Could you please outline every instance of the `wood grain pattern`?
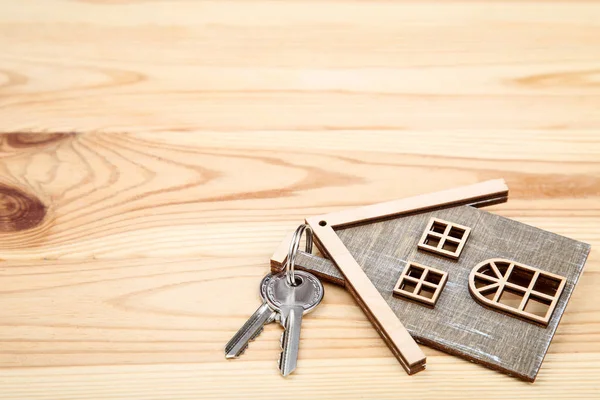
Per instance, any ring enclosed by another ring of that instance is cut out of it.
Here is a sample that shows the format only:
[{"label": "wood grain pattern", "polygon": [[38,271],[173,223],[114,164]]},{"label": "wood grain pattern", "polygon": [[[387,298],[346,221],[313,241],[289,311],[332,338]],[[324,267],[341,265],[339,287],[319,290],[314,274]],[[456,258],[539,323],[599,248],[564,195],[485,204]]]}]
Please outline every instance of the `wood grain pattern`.
[{"label": "wood grain pattern", "polygon": [[[504,176],[511,189],[511,201],[493,212],[598,246],[600,219],[600,91],[599,87],[600,5],[591,1],[453,1],[449,2],[377,1],[181,1],[24,0],[0,3],[0,168],[0,257],[0,397],[8,399],[56,398],[279,398],[285,388],[289,398],[379,397],[458,398],[564,398],[598,398],[600,368],[600,260],[593,250],[535,384],[531,386],[425,347],[429,370],[408,378],[347,292],[328,284],[323,304],[305,321],[298,374],[283,381],[275,369],[280,329],[271,325],[241,359],[231,364],[222,358],[222,346],[257,306],[257,287],[275,247],[306,217]],[[221,310],[209,309],[217,293],[222,300]],[[235,298],[221,295],[225,286]]]}]

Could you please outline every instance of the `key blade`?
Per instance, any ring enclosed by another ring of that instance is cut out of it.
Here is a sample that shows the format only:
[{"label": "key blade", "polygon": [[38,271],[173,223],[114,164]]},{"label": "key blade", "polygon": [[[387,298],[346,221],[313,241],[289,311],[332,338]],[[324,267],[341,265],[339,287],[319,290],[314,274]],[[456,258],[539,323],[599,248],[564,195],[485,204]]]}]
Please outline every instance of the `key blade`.
[{"label": "key blade", "polygon": [[275,317],[275,312],[270,309],[266,303],[263,303],[245,323],[225,346],[225,356],[227,359],[238,358],[246,349],[250,341],[254,340],[262,331],[264,326],[265,325],[273,321]]},{"label": "key blade", "polygon": [[282,335],[281,343],[282,351],[279,360],[279,367],[281,374],[285,377],[292,373],[296,369],[298,356],[303,309],[302,307],[292,307],[289,312],[284,321],[284,331]]}]

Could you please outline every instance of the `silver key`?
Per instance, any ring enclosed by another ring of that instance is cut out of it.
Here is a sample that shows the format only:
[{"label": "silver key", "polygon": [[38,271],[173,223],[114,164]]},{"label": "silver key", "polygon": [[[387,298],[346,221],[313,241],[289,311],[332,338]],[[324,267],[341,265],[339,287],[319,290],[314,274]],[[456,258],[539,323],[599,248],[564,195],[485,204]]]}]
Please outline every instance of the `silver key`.
[{"label": "silver key", "polygon": [[253,341],[263,330],[264,326],[272,322],[278,317],[277,313],[271,309],[265,300],[265,295],[267,287],[273,276],[272,274],[268,274],[261,282],[260,289],[260,293],[263,303],[246,322],[225,346],[225,357],[228,359],[237,358],[244,353],[248,346],[250,341]]},{"label": "silver key", "polygon": [[266,286],[265,300],[279,315],[279,321],[284,329],[281,339],[281,346],[282,350],[279,360],[279,368],[282,375],[287,376],[295,370],[297,364],[302,317],[314,309],[322,300],[324,292],[321,282],[313,275],[304,271],[295,271],[296,286],[292,286],[287,281],[285,272],[274,275]]}]

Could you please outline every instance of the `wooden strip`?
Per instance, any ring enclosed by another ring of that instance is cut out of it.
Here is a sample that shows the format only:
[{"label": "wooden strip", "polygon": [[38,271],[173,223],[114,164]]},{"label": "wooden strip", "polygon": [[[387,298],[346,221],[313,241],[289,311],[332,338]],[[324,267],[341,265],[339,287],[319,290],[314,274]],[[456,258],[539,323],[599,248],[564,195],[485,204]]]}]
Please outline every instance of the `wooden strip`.
[{"label": "wooden strip", "polygon": [[422,286],[425,286],[426,288],[435,289],[439,286],[434,284],[424,281],[422,283]]},{"label": "wooden strip", "polygon": [[338,227],[366,222],[372,220],[384,219],[406,213],[421,211],[429,208],[453,206],[495,198],[503,198],[508,196],[508,187],[503,179],[497,179],[466,186],[455,188],[433,193],[420,195],[408,198],[351,209],[332,213],[321,216],[318,220],[326,220],[329,225],[334,227]]},{"label": "wooden strip", "polygon": [[[431,299],[434,305],[436,304],[441,294],[444,289],[448,279],[448,273],[444,271],[436,270],[436,273],[438,273],[442,276],[440,281],[435,291],[433,298]],[[431,267],[430,270],[432,269]]]},{"label": "wooden strip", "polygon": [[506,282],[500,282],[499,284],[499,288],[496,293],[493,299],[494,304],[495,303],[498,303],[500,296],[501,296],[505,286]]},{"label": "wooden strip", "polygon": [[423,282],[422,278],[421,280],[419,280],[414,290],[414,294],[418,294],[422,286]]},{"label": "wooden strip", "polygon": [[[463,190],[466,196],[467,192],[471,196],[478,191],[479,197],[470,197],[462,199],[458,197],[454,198],[454,202],[435,205],[440,208],[453,207],[459,205],[469,205],[478,208],[506,202],[508,199],[508,188],[503,179],[497,179],[483,182],[476,184],[426,195],[420,195],[415,197],[403,199],[337,212],[327,214],[327,220],[333,220],[328,216],[334,216],[338,214],[368,208],[372,208],[377,206],[398,207],[400,202],[408,201],[425,196],[448,196],[448,194],[443,194],[450,191]],[[271,258],[271,267],[273,271],[280,271],[285,264],[291,238],[294,233],[289,233],[277,248]]]},{"label": "wooden strip", "polygon": [[[513,262],[512,262],[507,269],[507,270],[504,275],[503,278],[505,282],[506,283],[510,284],[511,283],[507,281],[508,279],[508,277],[510,277],[512,272],[514,268],[515,263]],[[519,287],[522,291],[522,287],[518,286],[516,287]]]},{"label": "wooden strip", "polygon": [[280,244],[275,251],[270,260],[271,268],[274,272],[279,272],[284,266],[288,255],[290,243],[292,239],[294,232],[288,233]]},{"label": "wooden strip", "polygon": [[475,276],[483,280],[486,280],[492,282],[498,282],[500,278],[492,277],[488,275],[487,275],[477,272],[476,271]]},{"label": "wooden strip", "polygon": [[[347,287],[348,293],[349,292],[363,311],[375,329],[380,335],[384,339],[384,343],[388,344],[389,340],[386,332],[381,330],[381,327],[377,323],[373,316],[366,312],[367,307],[365,303],[361,300],[357,293],[350,287]],[[411,375],[424,370],[426,366],[425,362],[412,366],[408,365],[399,352],[392,346],[388,346],[394,356],[398,361],[402,367],[406,370],[409,375]]]},{"label": "wooden strip", "polygon": [[508,200],[508,196],[502,196],[498,197],[485,200],[475,201],[464,205],[468,205],[477,208],[482,208],[491,206],[507,202]]},{"label": "wooden strip", "polygon": [[360,300],[361,306],[388,346],[401,362],[407,373],[411,373],[411,368],[426,363],[425,355],[393,312],[359,265],[341,241],[331,226],[327,224],[323,225],[320,217],[306,219],[315,235],[330,258],[340,270],[346,281],[346,285],[356,298]]},{"label": "wooden strip", "polygon": [[499,287],[500,285],[500,283],[496,282],[497,283],[492,283],[488,285],[481,287],[477,289],[476,290],[480,293],[484,292],[488,292]]},{"label": "wooden strip", "polygon": [[535,271],[535,272],[529,285],[518,308],[519,311],[523,311],[526,305],[530,295],[537,280],[540,274],[540,271]]},{"label": "wooden strip", "polygon": [[536,297],[543,299],[552,301],[555,300],[556,297],[555,296],[551,296],[537,291],[531,290],[530,293],[531,294]]},{"label": "wooden strip", "polygon": [[429,228],[424,231],[423,237],[426,238],[426,236],[434,236],[440,239],[440,240],[446,237],[445,236],[445,235],[440,233],[429,230],[431,228]]},{"label": "wooden strip", "polygon": [[504,278],[504,274],[501,273],[494,262],[492,261],[490,261],[489,265],[490,265],[495,274],[497,275],[498,279],[502,280],[506,280]]}]

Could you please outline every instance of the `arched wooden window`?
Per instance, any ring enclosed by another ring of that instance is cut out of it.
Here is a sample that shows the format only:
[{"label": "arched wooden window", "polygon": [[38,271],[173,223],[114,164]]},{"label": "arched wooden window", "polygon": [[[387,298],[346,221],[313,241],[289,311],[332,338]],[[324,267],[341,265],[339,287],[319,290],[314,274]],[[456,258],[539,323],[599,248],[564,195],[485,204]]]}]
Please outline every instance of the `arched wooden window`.
[{"label": "arched wooden window", "polygon": [[469,290],[474,299],[483,305],[527,320],[539,323],[546,326],[549,321],[566,282],[564,277],[509,260],[496,258],[483,261],[472,269],[469,278]]}]

